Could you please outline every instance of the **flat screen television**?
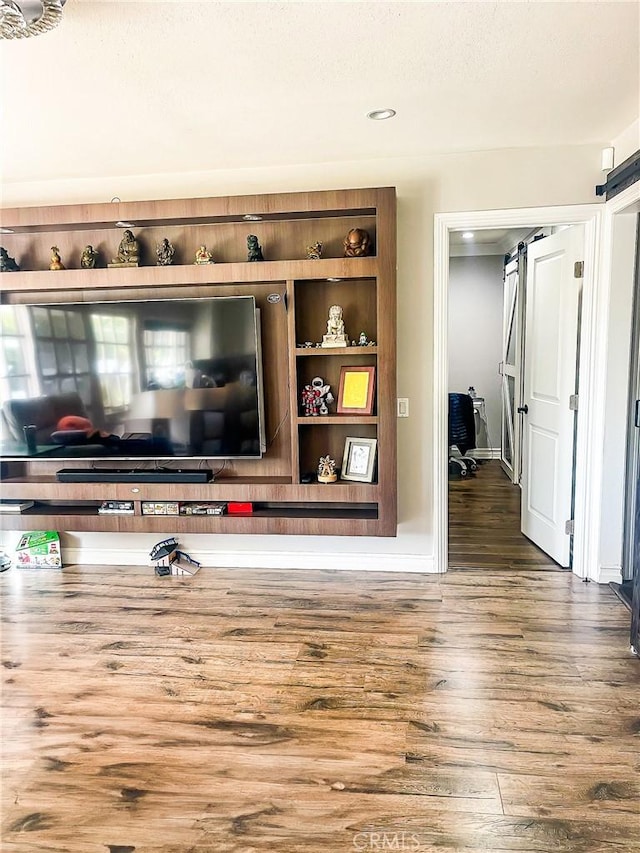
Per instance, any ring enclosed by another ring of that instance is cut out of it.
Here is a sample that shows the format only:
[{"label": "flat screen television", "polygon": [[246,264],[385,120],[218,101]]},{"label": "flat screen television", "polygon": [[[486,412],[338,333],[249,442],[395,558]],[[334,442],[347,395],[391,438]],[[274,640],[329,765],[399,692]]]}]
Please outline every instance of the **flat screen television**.
[{"label": "flat screen television", "polygon": [[16,305],[1,305],[2,335],[0,378],[2,385],[2,429],[0,452],[3,458],[84,459],[259,458],[265,450],[259,316],[253,296]]}]

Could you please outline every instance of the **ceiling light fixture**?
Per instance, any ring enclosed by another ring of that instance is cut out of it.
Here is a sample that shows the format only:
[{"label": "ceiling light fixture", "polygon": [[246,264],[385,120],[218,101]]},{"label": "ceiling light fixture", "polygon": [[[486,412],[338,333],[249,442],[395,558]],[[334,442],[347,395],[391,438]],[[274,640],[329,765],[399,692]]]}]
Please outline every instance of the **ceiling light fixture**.
[{"label": "ceiling light fixture", "polygon": [[396,115],[396,111],[390,108],[385,108],[383,109],[377,109],[369,112],[367,115],[368,118],[374,120],[383,120],[391,118]]},{"label": "ceiling light fixture", "polygon": [[116,227],[127,228],[131,228],[136,227],[135,223],[128,222],[124,221],[117,221],[115,224]]},{"label": "ceiling light fixture", "polygon": [[0,227],[0,234],[11,234],[15,233],[13,229],[2,227]]},{"label": "ceiling light fixture", "polygon": [[255,214],[245,214],[242,218],[246,221],[262,221],[262,216]]},{"label": "ceiling light fixture", "polygon": [[474,237],[474,232],[468,231],[466,231],[462,233],[462,238],[466,240],[472,240]]},{"label": "ceiling light fixture", "polygon": [[60,22],[66,0],[12,0],[0,0],[0,39],[19,39],[38,35],[54,29]]}]

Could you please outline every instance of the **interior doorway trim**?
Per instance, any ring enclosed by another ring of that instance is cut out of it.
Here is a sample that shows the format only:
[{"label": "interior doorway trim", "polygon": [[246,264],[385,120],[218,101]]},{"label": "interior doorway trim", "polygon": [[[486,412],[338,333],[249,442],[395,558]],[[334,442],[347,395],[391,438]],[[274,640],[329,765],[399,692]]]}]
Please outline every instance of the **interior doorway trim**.
[{"label": "interior doorway trim", "polygon": [[573,572],[580,577],[597,580],[600,524],[600,486],[602,479],[602,443],[604,436],[604,413],[606,382],[606,354],[602,345],[603,337],[606,344],[607,300],[598,276],[599,248],[603,204],[586,204],[548,207],[441,213],[434,216],[434,389],[433,452],[434,566],[436,572],[446,572],[448,563],[448,298],[449,272],[449,236],[451,231],[503,228],[535,228],[543,226],[583,224],[585,228],[585,247],[579,372],[580,380],[580,407],[577,414],[575,525],[573,549]]}]

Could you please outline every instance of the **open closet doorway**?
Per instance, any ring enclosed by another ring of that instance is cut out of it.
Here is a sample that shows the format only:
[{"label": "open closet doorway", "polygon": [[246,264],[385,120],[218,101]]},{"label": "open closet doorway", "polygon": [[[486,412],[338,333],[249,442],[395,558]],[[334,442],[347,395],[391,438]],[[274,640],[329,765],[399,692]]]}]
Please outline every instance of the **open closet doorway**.
[{"label": "open closet doorway", "polygon": [[[436,407],[434,432],[441,440],[435,451],[436,564],[442,572],[448,567],[570,568],[582,576],[589,529],[584,523],[591,509],[586,486],[589,477],[578,461],[586,457],[589,435],[576,414],[578,378],[593,357],[592,338],[579,332],[585,286],[588,329],[592,329],[594,313],[595,251],[599,214],[594,205],[519,211],[497,211],[436,215],[435,312],[435,364]],[[579,560],[572,564],[574,507],[579,526],[576,538]],[[471,437],[458,432],[465,424],[471,428]],[[451,508],[451,540],[449,536],[449,504]],[[482,389],[473,376],[481,376]]]},{"label": "open closet doorway", "polygon": [[495,229],[451,231],[449,245],[448,326],[448,377],[449,456],[448,465],[449,547],[448,568],[502,569],[507,568],[553,568],[556,564],[521,532],[522,408],[524,373],[523,366],[524,350],[526,263],[529,244],[550,234],[552,229]]}]

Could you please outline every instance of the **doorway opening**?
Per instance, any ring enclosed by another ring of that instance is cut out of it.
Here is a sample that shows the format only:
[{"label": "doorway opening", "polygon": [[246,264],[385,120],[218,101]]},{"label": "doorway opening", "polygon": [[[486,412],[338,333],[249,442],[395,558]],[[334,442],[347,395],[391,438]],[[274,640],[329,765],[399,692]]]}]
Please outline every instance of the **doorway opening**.
[{"label": "doorway opening", "polygon": [[[435,216],[434,311],[434,466],[435,567],[442,572],[447,570],[449,545],[448,519],[449,495],[449,269],[450,241],[454,232],[494,229],[523,229],[531,233],[543,222],[555,227],[582,225],[584,238],[583,251],[581,318],[579,355],[574,363],[574,380],[578,375],[586,398],[571,422],[576,422],[575,441],[575,462],[573,572],[582,577],[590,575],[587,555],[593,552],[591,537],[596,535],[599,507],[597,500],[599,467],[585,464],[597,442],[601,425],[597,416],[602,404],[602,393],[592,369],[596,356],[598,283],[596,272],[597,236],[600,225],[601,207],[597,205],[574,206],[439,214]],[[535,445],[543,460],[543,480],[556,482],[549,467],[560,446],[549,438],[551,433],[542,420],[529,427],[530,445]],[[544,328],[544,316],[559,316],[565,307],[552,300],[536,307],[538,328]],[[564,406],[565,386],[550,394],[548,389],[537,387],[533,396],[537,399],[562,397]],[[544,369],[547,351],[542,334],[538,340],[537,358]],[[553,293],[550,279],[542,281],[548,295]],[[526,494],[536,496],[536,485],[529,484]],[[544,516],[544,496],[537,515]],[[566,458],[567,448],[562,444],[560,457]],[[488,450],[493,457],[495,446],[492,441]],[[578,340],[577,327],[574,334],[574,345]],[[539,375],[549,375],[545,368]],[[548,352],[558,353],[552,346]],[[554,267],[550,263],[544,270]]]},{"label": "doorway opening", "polygon": [[455,230],[450,233],[449,254],[448,328],[449,457],[448,474],[448,568],[558,570],[558,564],[521,532],[521,484],[523,419],[525,297],[527,246],[554,233],[555,227],[533,229],[484,229],[476,232]]}]

